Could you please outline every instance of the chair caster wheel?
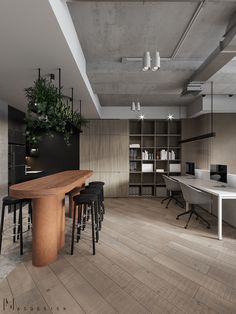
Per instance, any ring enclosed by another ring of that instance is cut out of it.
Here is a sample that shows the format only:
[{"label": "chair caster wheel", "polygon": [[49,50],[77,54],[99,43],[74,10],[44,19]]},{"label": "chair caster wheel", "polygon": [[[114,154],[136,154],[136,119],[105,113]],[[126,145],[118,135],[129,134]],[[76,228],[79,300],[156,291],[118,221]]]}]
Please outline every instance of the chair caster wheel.
[{"label": "chair caster wheel", "polygon": [[176,217],[176,220],[179,220],[179,217]]},{"label": "chair caster wheel", "polygon": [[187,229],[187,226],[183,227],[186,229]]},{"label": "chair caster wheel", "polygon": [[207,229],[210,229],[210,226],[207,226]]}]

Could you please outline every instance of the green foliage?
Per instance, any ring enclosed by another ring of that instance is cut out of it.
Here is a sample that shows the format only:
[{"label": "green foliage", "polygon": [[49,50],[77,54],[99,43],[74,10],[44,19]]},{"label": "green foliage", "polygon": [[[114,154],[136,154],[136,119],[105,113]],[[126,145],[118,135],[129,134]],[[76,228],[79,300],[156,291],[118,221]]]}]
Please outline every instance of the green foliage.
[{"label": "green foliage", "polygon": [[36,146],[41,141],[42,134],[46,132],[48,136],[53,137],[53,131],[62,134],[67,145],[70,145],[70,139],[72,134],[77,131],[81,131],[82,126],[86,125],[87,121],[77,112],[72,112],[71,107],[65,102],[65,98],[59,90],[49,81],[44,78],[40,78],[35,81],[33,86],[25,89],[26,96],[28,100],[28,108],[26,118],[26,138],[32,146]]}]

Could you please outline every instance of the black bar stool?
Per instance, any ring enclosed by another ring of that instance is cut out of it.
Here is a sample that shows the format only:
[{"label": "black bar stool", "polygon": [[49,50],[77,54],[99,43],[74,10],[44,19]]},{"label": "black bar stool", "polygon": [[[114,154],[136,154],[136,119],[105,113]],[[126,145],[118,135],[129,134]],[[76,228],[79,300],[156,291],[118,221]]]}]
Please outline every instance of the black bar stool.
[{"label": "black bar stool", "polygon": [[[99,238],[99,232],[101,229],[101,206],[100,199],[101,191],[99,187],[89,187],[89,186],[84,189],[86,190],[81,191],[81,194],[79,195],[84,195],[91,194],[96,195],[96,206],[94,214],[95,224],[96,238],[96,242],[98,242]],[[86,220],[89,220],[89,210],[90,210],[88,206],[85,206],[85,210],[83,218],[83,230],[86,226]]]},{"label": "black bar stool", "polygon": [[105,213],[104,198],[104,187],[105,183],[101,181],[93,181],[89,183],[89,185],[90,187],[99,186],[101,187],[101,196],[102,212],[102,219],[103,221],[103,217]]},{"label": "black bar stool", "polygon": [[[7,196],[2,199],[2,211],[1,215],[0,232],[0,253],[1,255],[2,243],[4,225],[5,211],[6,206],[10,207],[10,209],[13,205],[13,242],[16,242],[16,239],[20,239],[20,254],[23,255],[23,221],[22,208],[24,203],[27,203],[29,207],[28,208],[28,230],[30,229],[30,225],[32,214],[32,209],[31,200],[27,199],[18,199],[8,196]],[[16,217],[17,205],[19,205],[19,211],[18,224],[17,233],[16,230],[16,225],[17,227],[16,221]]]},{"label": "black bar stool", "polygon": [[[91,206],[91,217],[92,233],[92,237],[93,255],[95,255],[95,242],[94,225],[95,217],[94,219],[94,214],[97,210],[97,195],[95,194],[79,194],[81,195],[74,196],[73,200],[74,202],[73,223],[72,228],[72,234],[71,251],[71,255],[73,255],[74,249],[74,238],[76,219],[76,215],[77,217],[77,241],[78,243],[80,238],[81,232],[81,227],[83,223],[82,220],[83,215],[83,211],[85,210],[86,206]],[[78,212],[77,210],[78,207]]]}]

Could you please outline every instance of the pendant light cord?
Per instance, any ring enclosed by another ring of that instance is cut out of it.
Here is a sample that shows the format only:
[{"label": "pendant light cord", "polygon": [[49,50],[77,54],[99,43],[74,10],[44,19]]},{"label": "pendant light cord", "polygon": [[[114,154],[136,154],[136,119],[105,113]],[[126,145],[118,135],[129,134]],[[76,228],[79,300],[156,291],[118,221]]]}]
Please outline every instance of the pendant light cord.
[{"label": "pendant light cord", "polygon": [[211,81],[211,131],[213,134],[214,125],[214,121],[213,106],[213,81]]}]

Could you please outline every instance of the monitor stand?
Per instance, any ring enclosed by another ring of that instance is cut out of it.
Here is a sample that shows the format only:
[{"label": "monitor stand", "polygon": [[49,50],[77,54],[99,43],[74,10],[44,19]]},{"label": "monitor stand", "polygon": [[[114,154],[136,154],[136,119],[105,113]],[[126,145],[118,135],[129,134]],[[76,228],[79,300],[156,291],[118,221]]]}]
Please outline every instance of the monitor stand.
[{"label": "monitor stand", "polygon": [[188,175],[187,174],[186,179],[196,179],[196,177],[194,176]]}]

